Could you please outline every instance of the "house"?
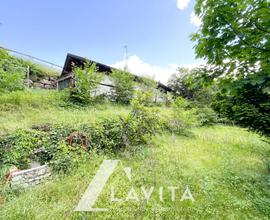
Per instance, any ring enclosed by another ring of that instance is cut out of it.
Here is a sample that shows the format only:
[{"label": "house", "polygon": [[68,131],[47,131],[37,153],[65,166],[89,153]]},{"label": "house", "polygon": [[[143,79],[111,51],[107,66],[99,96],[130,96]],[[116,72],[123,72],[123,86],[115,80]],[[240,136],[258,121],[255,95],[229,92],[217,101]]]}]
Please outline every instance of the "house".
[{"label": "house", "polygon": [[[74,86],[75,80],[74,81],[74,76],[72,70],[74,66],[81,67],[83,68],[85,61],[92,63],[96,63],[97,71],[101,72],[105,74],[105,76],[103,80],[98,87],[95,92],[95,95],[108,94],[110,94],[111,90],[114,86],[112,81],[110,79],[110,75],[115,68],[90,60],[87,59],[82,57],[71,54],[67,54],[66,60],[60,77],[58,78],[57,83],[57,87],[59,90],[70,87]],[[173,91],[170,88],[163,84],[159,82],[157,84],[157,90],[155,100],[158,102],[163,100],[164,94],[166,94]],[[134,81],[138,82],[140,81],[140,77],[135,75],[134,76]]]}]

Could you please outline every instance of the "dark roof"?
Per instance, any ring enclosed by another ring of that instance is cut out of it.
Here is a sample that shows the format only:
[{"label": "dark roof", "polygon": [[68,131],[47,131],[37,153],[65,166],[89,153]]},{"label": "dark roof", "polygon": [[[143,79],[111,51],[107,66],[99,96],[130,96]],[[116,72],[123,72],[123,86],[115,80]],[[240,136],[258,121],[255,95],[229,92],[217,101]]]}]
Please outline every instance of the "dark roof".
[{"label": "dark roof", "polygon": [[[76,66],[83,67],[86,60],[87,61],[91,63],[95,63],[97,68],[99,72],[102,72],[108,75],[113,72],[112,71],[112,70],[116,69],[107,65],[94,61],[72,54],[68,53],[66,59],[63,70],[62,71],[61,78],[64,77],[72,72],[72,69],[74,65]],[[172,89],[165,85],[159,82],[157,82],[158,84],[158,88],[160,88],[166,91],[167,92],[171,92],[172,90]],[[139,81],[139,79],[140,77],[133,74],[134,76],[134,80]]]}]

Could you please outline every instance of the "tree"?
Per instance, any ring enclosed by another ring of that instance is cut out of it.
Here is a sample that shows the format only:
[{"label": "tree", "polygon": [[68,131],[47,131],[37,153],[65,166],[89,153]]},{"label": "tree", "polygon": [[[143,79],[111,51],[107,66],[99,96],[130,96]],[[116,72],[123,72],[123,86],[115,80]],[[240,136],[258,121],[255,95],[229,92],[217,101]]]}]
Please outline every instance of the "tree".
[{"label": "tree", "polygon": [[79,67],[74,67],[73,70],[75,81],[75,87],[70,89],[70,100],[75,103],[83,104],[87,104],[93,101],[94,95],[94,91],[103,79],[103,75],[97,71],[96,65],[95,63],[85,62],[83,68]]},{"label": "tree", "polygon": [[[140,76],[138,79],[138,86],[139,90],[145,94],[147,98],[144,100],[144,104],[149,106],[152,105],[155,100],[155,96],[161,96],[160,91],[156,88],[158,87],[157,82],[153,79],[147,76]],[[140,96],[138,91],[136,94],[136,95]]]},{"label": "tree", "polygon": [[114,86],[112,92],[113,99],[117,102],[124,104],[126,104],[130,103],[131,99],[133,98],[134,90],[134,76],[132,76],[129,72],[117,70],[113,70],[112,75],[111,73],[111,78],[113,82]]},{"label": "tree", "polygon": [[211,75],[219,87],[214,106],[220,112],[241,125],[246,126],[264,135],[270,135],[269,123],[270,119],[270,103],[269,105],[270,96],[269,92],[270,80],[270,2],[263,0],[225,0],[197,0],[195,7],[195,13],[202,19],[202,25],[197,33],[193,34],[192,40],[196,42],[195,50],[198,57],[206,59],[211,71]]},{"label": "tree", "polygon": [[199,102],[199,103],[204,104],[209,104],[211,100],[213,91],[213,88],[210,86],[206,86],[207,78],[207,70],[203,68],[196,68],[192,69],[182,68],[178,68],[178,69],[177,73],[173,74],[169,80],[169,85],[172,89],[174,92],[176,96],[180,96],[184,98]]}]

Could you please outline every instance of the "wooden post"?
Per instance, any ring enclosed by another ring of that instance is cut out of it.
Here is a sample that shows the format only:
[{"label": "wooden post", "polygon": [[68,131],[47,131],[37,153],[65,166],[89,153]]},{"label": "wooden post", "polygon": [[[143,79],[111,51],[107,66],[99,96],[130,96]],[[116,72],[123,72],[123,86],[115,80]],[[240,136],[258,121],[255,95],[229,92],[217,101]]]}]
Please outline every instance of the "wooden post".
[{"label": "wooden post", "polygon": [[30,73],[30,69],[28,65],[27,67],[27,87],[30,88],[30,75],[29,77]]}]

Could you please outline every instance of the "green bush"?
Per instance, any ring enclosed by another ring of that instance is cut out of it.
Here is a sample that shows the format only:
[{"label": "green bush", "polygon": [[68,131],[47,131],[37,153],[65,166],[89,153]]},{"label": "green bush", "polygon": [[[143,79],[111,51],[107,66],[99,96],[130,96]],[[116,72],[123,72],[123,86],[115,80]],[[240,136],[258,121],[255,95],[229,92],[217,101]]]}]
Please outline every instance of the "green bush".
[{"label": "green bush", "polygon": [[[11,134],[7,134],[0,137],[0,167],[6,167],[14,165],[21,169],[28,168],[32,159],[38,161],[42,164],[48,163],[52,167],[54,171],[59,172],[69,171],[78,164],[78,159],[84,156],[94,148],[98,150],[113,152],[120,150],[129,146],[143,145],[149,141],[151,136],[155,135],[159,128],[159,120],[157,111],[143,105],[142,99],[134,99],[132,102],[132,109],[130,114],[126,117],[120,117],[113,119],[106,119],[94,124],[86,124],[76,128],[71,125],[53,125],[33,126],[33,129],[25,130],[18,130]],[[84,137],[84,142],[77,137]],[[70,141],[75,134],[74,142]]]},{"label": "green bush", "polygon": [[89,141],[90,139],[89,148],[95,148],[105,150],[109,150],[116,151],[123,148],[130,146],[145,144],[151,137],[157,133],[160,127],[160,122],[157,110],[148,107],[144,105],[146,96],[144,93],[144,98],[140,96],[141,97],[134,98],[131,102],[132,108],[130,114],[126,117],[119,117],[115,119],[106,119],[94,125],[90,126],[84,125],[82,129],[88,136]]},{"label": "green bush", "polygon": [[195,107],[194,109],[190,107],[191,103],[186,100],[180,97],[177,97],[172,104],[173,113],[166,119],[167,121],[167,127],[170,131],[175,133],[180,134],[184,133],[186,130],[198,125],[198,120]]},{"label": "green bush", "polygon": [[[267,137],[270,137],[270,101],[269,103],[270,97],[269,92],[262,89],[269,84],[269,80],[264,81],[266,85],[262,86],[258,86],[257,84],[251,84],[246,78],[242,83],[237,81],[230,84],[233,89],[228,90],[224,89],[220,91],[216,94],[212,103],[213,109],[218,112],[221,116],[229,119],[239,125],[247,128]],[[230,90],[234,90],[234,93],[230,92]]]},{"label": "green bush", "polygon": [[134,88],[134,76],[129,73],[129,72],[117,70],[113,70],[112,75],[111,73],[111,78],[113,82],[114,86],[112,90],[112,99],[119,103],[127,104],[130,103],[131,99],[133,98]]},{"label": "green bush", "polygon": [[137,96],[131,101],[132,110],[127,119],[128,123],[128,126],[129,136],[132,141],[132,143],[137,144],[146,143],[148,139],[149,139],[158,132],[161,127],[161,121],[158,114],[158,110],[152,107],[147,107],[148,101],[147,101],[149,97],[147,93],[137,93]]},{"label": "green bush", "polygon": [[[8,166],[15,165],[20,169],[24,169],[29,168],[29,164],[32,159],[38,161],[42,164],[49,163],[59,167],[55,170],[60,170],[61,165],[60,161],[64,161],[69,162],[62,156],[68,155],[73,152],[72,148],[68,148],[65,144],[69,135],[75,129],[70,129],[69,127],[65,127],[58,125],[54,127],[48,127],[48,131],[36,130],[37,129],[23,130],[19,129],[14,133],[1,136],[0,141],[0,166]],[[45,127],[47,126],[39,126],[41,127]]]},{"label": "green bush", "polygon": [[[139,83],[138,84],[139,91],[142,91],[143,93],[147,93],[148,98],[147,99],[147,105],[152,105],[155,101],[155,96],[159,91],[157,90],[157,86],[158,86],[156,81],[151,78],[150,78],[146,76],[140,76],[140,78],[138,80]],[[160,95],[164,95],[162,94],[157,94]]]},{"label": "green bush", "polygon": [[[59,173],[68,173],[74,168],[78,165],[79,160],[78,155],[82,156],[79,154],[84,152],[77,148],[76,151],[70,150],[73,149],[69,146],[68,146],[66,142],[62,142],[60,143],[59,143],[54,151],[55,151],[52,156],[52,157],[48,162],[49,166],[51,167],[54,172]],[[86,153],[86,152],[83,153],[87,154]]]},{"label": "green bush", "polygon": [[75,79],[75,87],[70,88],[70,100],[72,103],[81,104],[88,104],[94,100],[94,91],[98,86],[101,82],[103,78],[102,74],[97,72],[96,64],[94,63],[85,62],[83,68],[81,67],[74,67],[73,70],[74,75]]},{"label": "green bush", "polygon": [[212,108],[206,107],[200,107],[202,108],[198,108],[196,111],[198,121],[201,126],[207,126],[216,124],[218,121],[218,117],[214,110]]},{"label": "green bush", "polygon": [[208,82],[209,78],[208,71],[206,68],[195,68],[190,70],[186,68],[179,68],[176,74],[172,75],[172,76],[169,80],[169,85],[172,89],[175,95],[180,96],[187,99],[192,100],[202,105],[209,105],[211,102],[213,94],[215,87],[209,84]]}]

